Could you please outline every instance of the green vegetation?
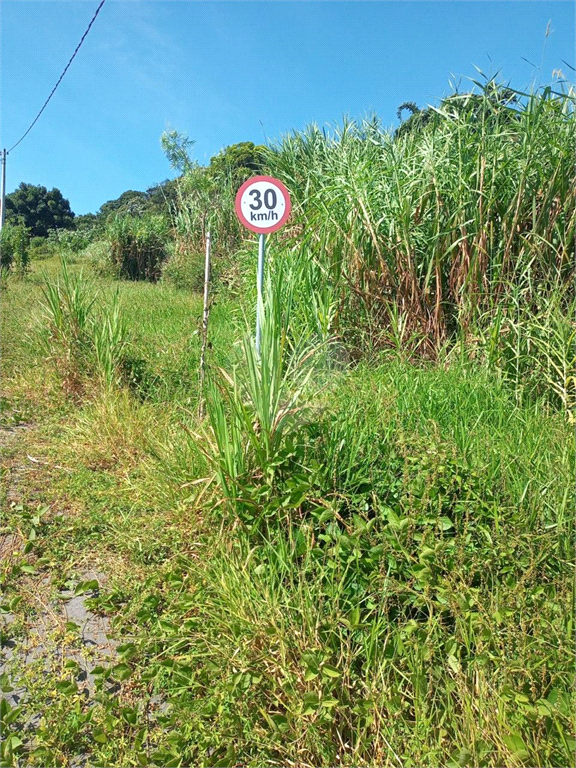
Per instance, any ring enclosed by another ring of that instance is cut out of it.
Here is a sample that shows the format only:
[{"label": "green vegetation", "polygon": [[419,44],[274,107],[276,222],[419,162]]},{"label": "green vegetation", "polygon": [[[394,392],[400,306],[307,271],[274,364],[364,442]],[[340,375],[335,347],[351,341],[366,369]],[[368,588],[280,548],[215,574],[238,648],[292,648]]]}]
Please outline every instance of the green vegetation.
[{"label": "green vegetation", "polygon": [[56,188],[49,190],[42,186],[38,186],[22,182],[16,190],[6,196],[6,221],[13,224],[21,224],[28,228],[32,237],[46,237],[51,229],[60,228],[66,229],[74,227],[74,213],[71,211],[69,201],[62,197],[62,193]]},{"label": "green vegetation", "polygon": [[134,280],[143,279],[154,281],[160,277],[162,264],[166,257],[166,243],[168,235],[168,229],[166,220],[159,216],[135,217],[125,215],[113,219],[106,229],[106,239],[109,245],[109,251],[112,268],[118,277]]},{"label": "green vegetation", "polygon": [[[8,276],[3,293],[3,430],[22,428],[21,444],[7,440],[3,486],[5,557],[2,611],[11,618],[3,631],[15,654],[0,681],[3,691],[23,688],[18,705],[3,704],[2,766],[57,766],[83,759],[101,766],[562,766],[574,764],[574,359],[573,291],[569,263],[574,244],[574,96],[547,91],[491,109],[489,90],[469,110],[446,107],[416,129],[391,136],[375,121],[345,124],[330,136],[313,127],[266,150],[263,171],[279,176],[293,193],[294,217],[270,239],[260,355],[253,342],[255,240],[240,229],[232,210],[239,165],[218,175],[184,161],[191,143],[177,133],[168,148],[182,169],[169,219],[144,211],[110,215],[99,239],[78,251],[55,244],[59,256],[34,260],[25,279]],[[55,651],[24,666],[17,651],[34,638],[47,606],[57,613],[75,591],[90,612],[107,618],[117,646],[109,657],[90,660],[78,626],[68,619],[45,641]],[[214,275],[206,387],[200,392],[201,255],[208,228],[214,240]]]},{"label": "green vegetation", "polygon": [[28,229],[22,224],[16,225],[6,223],[3,228],[0,244],[0,267],[3,273],[7,274],[13,268],[18,275],[23,278],[28,269],[30,258],[30,234]]}]

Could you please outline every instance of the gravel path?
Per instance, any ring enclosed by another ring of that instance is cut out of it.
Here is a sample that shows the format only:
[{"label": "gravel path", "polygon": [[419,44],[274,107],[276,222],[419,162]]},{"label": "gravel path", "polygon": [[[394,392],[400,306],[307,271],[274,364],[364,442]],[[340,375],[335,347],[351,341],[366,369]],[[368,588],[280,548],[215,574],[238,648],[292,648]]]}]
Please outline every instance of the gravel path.
[{"label": "gravel path", "polygon": [[[51,585],[51,576],[45,570],[36,576],[22,575],[22,589],[31,597],[36,611],[26,614],[24,624],[13,631],[20,619],[11,612],[0,613],[0,626],[3,632],[3,640],[0,655],[0,674],[6,673],[14,689],[1,693],[11,706],[26,702],[27,694],[25,679],[30,674],[52,676],[55,682],[64,677],[65,662],[74,661],[79,665],[76,677],[79,689],[90,699],[94,696],[94,677],[89,670],[98,665],[107,666],[114,661],[117,642],[110,639],[110,625],[107,617],[97,615],[89,610],[85,602],[91,593],[75,595],[73,590],[62,591],[55,599]],[[19,443],[34,426],[29,424],[0,428],[0,452],[4,476],[3,504],[10,507],[24,502],[26,489],[30,487],[30,473],[42,472],[44,463],[24,455]],[[18,558],[24,543],[16,532],[2,530],[0,537],[0,558],[7,563]],[[96,580],[100,586],[105,583],[105,575],[95,570],[84,569],[78,576],[78,581]],[[27,712],[25,731],[32,731],[40,720],[41,712]]]}]

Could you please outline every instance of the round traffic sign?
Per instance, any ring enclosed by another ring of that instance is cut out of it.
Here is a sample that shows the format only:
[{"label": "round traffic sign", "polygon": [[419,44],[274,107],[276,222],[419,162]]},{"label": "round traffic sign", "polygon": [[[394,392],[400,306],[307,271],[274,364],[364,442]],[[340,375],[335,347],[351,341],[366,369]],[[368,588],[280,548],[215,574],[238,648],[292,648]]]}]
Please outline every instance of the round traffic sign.
[{"label": "round traffic sign", "polygon": [[275,231],[284,225],[288,218],[291,210],[291,204],[289,192],[281,181],[269,176],[257,176],[249,179],[241,186],[236,195],[236,213],[242,224],[249,229],[255,232],[265,234]]}]

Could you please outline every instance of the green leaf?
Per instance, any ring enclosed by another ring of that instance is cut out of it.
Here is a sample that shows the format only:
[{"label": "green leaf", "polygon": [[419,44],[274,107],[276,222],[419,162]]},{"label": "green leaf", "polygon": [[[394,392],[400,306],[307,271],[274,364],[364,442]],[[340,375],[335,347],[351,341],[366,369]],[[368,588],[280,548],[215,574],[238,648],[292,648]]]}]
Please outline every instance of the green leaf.
[{"label": "green leaf", "polygon": [[136,653],[136,647],[134,643],[124,643],[126,644],[119,645],[116,649],[116,651],[121,658],[127,660],[133,657]]},{"label": "green leaf", "polygon": [[137,725],[137,710],[133,708],[129,707],[125,707],[121,709],[121,715],[124,720],[131,725]]},{"label": "green leaf", "polygon": [[447,660],[448,664],[455,673],[460,673],[461,671],[461,665],[458,659],[453,655],[448,655]]},{"label": "green leaf", "polygon": [[22,600],[22,596],[18,595],[13,598],[12,599],[9,604],[9,607],[11,611],[15,610]]},{"label": "green leaf", "polygon": [[[13,691],[14,689],[7,674],[5,672],[0,675],[0,690],[5,693]],[[2,702],[6,701],[2,698]]]},{"label": "green leaf", "polygon": [[130,677],[132,670],[130,666],[124,663],[120,663],[112,668],[112,673],[114,677],[120,681],[123,681]]},{"label": "green leaf", "polygon": [[11,734],[8,738],[6,742],[6,746],[10,751],[14,751],[19,747],[23,745],[23,741],[18,737],[14,734]]},{"label": "green leaf", "polygon": [[521,735],[517,732],[513,732],[512,734],[503,737],[504,742],[508,748],[516,757],[522,761],[527,760],[530,756],[528,749]]},{"label": "green leaf", "polygon": [[4,720],[5,716],[9,713],[12,708],[11,706],[5,698],[0,699],[0,719]]},{"label": "green leaf", "polygon": [[75,681],[67,681],[65,680],[57,682],[55,686],[56,690],[68,696],[76,694],[78,691],[78,687]]},{"label": "green leaf", "polygon": [[74,591],[74,595],[79,595],[91,591],[95,591],[99,589],[99,584],[96,579],[92,579],[87,581],[81,582],[77,585]]},{"label": "green leaf", "polygon": [[524,694],[520,693],[516,693],[515,696],[515,700],[519,703],[529,703],[530,701],[529,697]]},{"label": "green leaf", "polygon": [[351,628],[356,628],[360,626],[360,622],[361,614],[360,608],[357,606],[351,610],[348,615],[348,621]]},{"label": "green leaf", "polygon": [[457,763],[460,768],[468,768],[471,764],[472,758],[472,754],[470,750],[466,748],[461,748],[458,752],[456,759]]},{"label": "green leaf", "polygon": [[307,715],[314,714],[318,709],[320,705],[319,695],[315,693],[306,693],[303,697],[303,702],[302,715],[306,716]]},{"label": "green leaf", "polygon": [[322,668],[322,672],[326,675],[331,678],[337,678],[341,676],[341,672],[337,668],[333,666],[328,664],[324,664]]}]

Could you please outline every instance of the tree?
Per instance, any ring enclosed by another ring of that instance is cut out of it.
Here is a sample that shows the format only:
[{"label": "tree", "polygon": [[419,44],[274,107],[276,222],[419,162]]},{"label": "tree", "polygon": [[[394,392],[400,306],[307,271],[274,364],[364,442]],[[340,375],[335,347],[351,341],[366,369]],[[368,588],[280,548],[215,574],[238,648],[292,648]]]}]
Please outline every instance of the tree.
[{"label": "tree", "polygon": [[212,157],[207,170],[209,175],[215,179],[226,179],[238,186],[252,176],[260,174],[264,165],[264,155],[265,147],[256,145],[252,142],[241,142],[227,147],[220,151],[216,156]]},{"label": "tree", "polygon": [[152,211],[160,213],[169,213],[171,209],[178,201],[179,183],[179,179],[168,179],[160,183],[153,185],[146,190],[146,195],[148,206]]},{"label": "tree", "polygon": [[73,229],[75,214],[71,211],[69,201],[63,197],[59,189],[55,188],[49,191],[43,186],[38,186],[22,182],[15,191],[6,196],[6,220],[16,225],[21,224],[27,227],[32,237],[46,237],[50,229]]},{"label": "tree", "polygon": [[79,215],[75,217],[75,228],[79,231],[83,232],[92,230],[100,225],[100,220],[96,214],[92,213],[86,213],[88,214]]},{"label": "tree", "polygon": [[128,190],[115,199],[108,201],[101,206],[97,214],[100,219],[105,221],[111,214],[126,215],[124,214],[137,215],[142,215],[146,207],[146,203],[147,197],[145,192],[133,190]]}]

